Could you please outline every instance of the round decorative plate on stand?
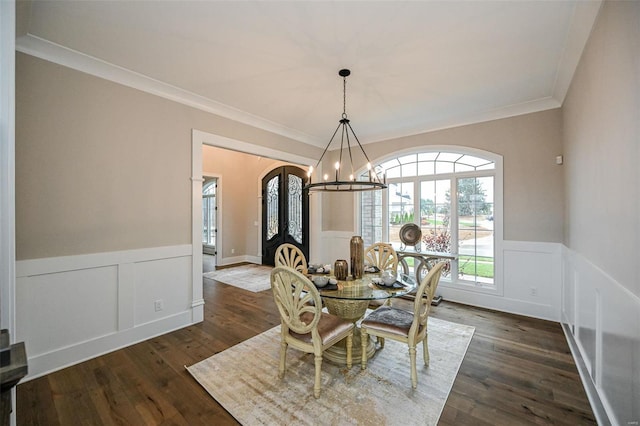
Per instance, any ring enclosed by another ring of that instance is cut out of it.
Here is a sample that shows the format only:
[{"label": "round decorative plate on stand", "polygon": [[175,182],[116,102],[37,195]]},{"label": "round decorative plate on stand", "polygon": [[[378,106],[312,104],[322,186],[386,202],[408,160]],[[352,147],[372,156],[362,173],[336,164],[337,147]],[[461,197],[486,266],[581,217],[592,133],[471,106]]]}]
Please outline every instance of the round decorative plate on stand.
[{"label": "round decorative plate on stand", "polygon": [[421,230],[419,226],[413,223],[405,223],[401,228],[399,232],[399,237],[402,243],[401,250],[403,250],[407,246],[414,246],[418,252],[420,249],[420,244],[422,235]]}]

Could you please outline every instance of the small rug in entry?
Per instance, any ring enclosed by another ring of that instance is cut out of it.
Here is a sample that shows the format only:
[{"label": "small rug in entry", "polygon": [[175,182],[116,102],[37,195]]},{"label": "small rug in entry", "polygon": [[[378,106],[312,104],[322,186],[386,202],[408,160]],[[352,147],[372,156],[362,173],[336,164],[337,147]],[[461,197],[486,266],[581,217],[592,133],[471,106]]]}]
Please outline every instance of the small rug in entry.
[{"label": "small rug in entry", "polygon": [[418,350],[418,387],[414,391],[411,387],[408,345],[386,339],[384,348],[376,352],[368,361],[367,369],[362,371],[359,362],[349,370],[324,360],[322,367],[322,391],[319,399],[313,397],[314,367],[313,356],[291,348],[287,350],[287,370],[283,379],[278,379],[280,325],[187,368],[191,375],[242,425],[436,425],[453,384],[475,329],[471,327],[429,317],[430,367],[424,366],[422,359],[422,345]]},{"label": "small rug in entry", "polygon": [[226,268],[202,274],[205,278],[211,278],[223,283],[253,292],[260,292],[271,288],[270,280],[271,266],[266,266],[254,264],[249,264]]}]

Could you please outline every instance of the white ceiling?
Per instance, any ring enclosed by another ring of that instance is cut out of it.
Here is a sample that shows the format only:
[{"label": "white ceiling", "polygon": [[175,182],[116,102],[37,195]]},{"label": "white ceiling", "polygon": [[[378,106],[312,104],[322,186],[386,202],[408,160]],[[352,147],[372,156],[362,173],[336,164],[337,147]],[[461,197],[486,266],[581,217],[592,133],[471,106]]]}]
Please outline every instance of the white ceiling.
[{"label": "white ceiling", "polygon": [[337,70],[350,67],[352,74],[347,80],[347,111],[353,127],[362,143],[557,107],[561,105],[600,6],[600,1],[524,1],[427,1],[421,2],[321,1],[34,1],[23,19],[27,34],[18,37],[16,49],[127,84],[149,87],[149,91],[322,147],[328,142],[342,114],[342,82]]}]

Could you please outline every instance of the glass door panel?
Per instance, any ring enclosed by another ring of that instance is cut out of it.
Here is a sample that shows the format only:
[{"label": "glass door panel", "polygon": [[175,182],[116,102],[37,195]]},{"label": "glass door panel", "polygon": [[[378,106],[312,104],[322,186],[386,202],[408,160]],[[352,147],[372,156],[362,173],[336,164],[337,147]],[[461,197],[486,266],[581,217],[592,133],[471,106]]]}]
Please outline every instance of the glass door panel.
[{"label": "glass door panel", "polygon": [[279,192],[279,175],[275,176],[267,182],[266,197],[266,225],[267,223],[266,234],[267,240],[273,239],[279,232]]},{"label": "glass door panel", "polygon": [[414,182],[400,182],[398,183],[390,183],[388,186],[388,201],[389,225],[388,230],[389,242],[400,244],[400,240],[399,235],[401,227],[406,223],[414,223]]},{"label": "glass door panel", "polygon": [[289,185],[288,188],[288,222],[289,220],[288,231],[291,236],[298,244],[302,244],[303,232],[303,182],[301,177],[289,173],[288,178]]},{"label": "glass door panel", "polygon": [[[421,249],[424,251],[447,253],[451,253],[451,202],[450,198],[451,186],[451,179],[445,179],[443,180],[436,180],[422,181],[420,191],[420,226],[422,234],[422,240]],[[447,264],[444,270],[444,275],[447,276],[451,268],[450,260]]]},{"label": "glass door panel", "polygon": [[494,178],[490,177],[482,177],[462,178],[457,181],[458,238],[458,277],[462,280],[474,281],[480,283],[493,283],[494,274],[493,219],[493,184]]}]

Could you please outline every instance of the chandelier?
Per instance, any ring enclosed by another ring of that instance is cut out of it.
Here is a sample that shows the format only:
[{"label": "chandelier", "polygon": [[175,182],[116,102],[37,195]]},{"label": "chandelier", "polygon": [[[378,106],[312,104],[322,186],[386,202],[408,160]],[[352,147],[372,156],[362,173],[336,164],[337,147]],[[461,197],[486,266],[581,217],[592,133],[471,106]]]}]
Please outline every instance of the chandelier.
[{"label": "chandelier", "polygon": [[[387,188],[385,177],[381,178],[372,166],[370,161],[355,133],[352,128],[346,113],[346,78],[351,73],[349,69],[341,69],[338,74],[343,78],[343,113],[338,125],[329,142],[323,152],[315,167],[310,167],[307,174],[308,181],[304,188],[313,191],[346,192],[358,192],[363,191],[378,190]],[[334,180],[329,180],[329,174],[325,173],[322,180],[314,183],[312,181],[313,172],[318,166],[331,145],[340,130],[340,156],[338,161],[334,165],[335,171]],[[365,180],[357,180],[354,174],[353,156],[351,139],[355,140],[357,145],[367,161],[367,175]],[[343,161],[343,153],[348,153],[350,167],[347,167]]]}]

